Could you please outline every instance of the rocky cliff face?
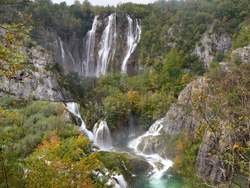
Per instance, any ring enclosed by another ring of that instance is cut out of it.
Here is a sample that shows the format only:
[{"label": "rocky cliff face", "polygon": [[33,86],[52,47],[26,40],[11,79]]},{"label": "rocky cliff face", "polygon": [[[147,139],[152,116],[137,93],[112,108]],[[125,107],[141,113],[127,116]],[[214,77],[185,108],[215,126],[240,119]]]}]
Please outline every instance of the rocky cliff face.
[{"label": "rocky cliff face", "polygon": [[25,69],[18,71],[16,75],[11,78],[3,77],[0,78],[0,96],[4,96],[9,95],[17,97],[15,98],[30,99],[44,100],[57,101],[61,101],[65,100],[61,90],[58,84],[56,79],[51,71],[47,70],[47,67],[51,66],[54,62],[51,56],[43,49],[39,47],[33,47],[30,49],[26,49],[25,52],[28,57],[28,61]]},{"label": "rocky cliff face", "polygon": [[209,29],[209,30],[204,33],[200,41],[196,45],[196,46],[194,50],[194,54],[200,58],[200,59],[204,64],[204,66],[208,68],[209,67],[209,63],[215,60],[216,56],[218,56],[222,55],[226,52],[231,48],[232,38],[232,37],[230,34],[226,33],[221,33],[214,31],[214,26],[212,25]]},{"label": "rocky cliff face", "polygon": [[[205,77],[201,77],[188,84],[186,87],[180,94],[178,98],[177,103],[172,105],[164,118],[162,118],[162,122],[163,128],[161,132],[162,134],[161,136],[153,137],[150,136],[145,138],[140,147],[144,149],[142,150],[148,154],[157,152],[163,157],[174,159],[175,151],[169,151],[176,147],[172,148],[171,141],[168,140],[173,139],[181,133],[186,132],[191,135],[194,135],[195,131],[199,126],[202,120],[201,120],[193,109],[194,109],[192,101],[195,96],[206,88],[207,88],[207,81]],[[166,138],[163,137],[168,137]]]},{"label": "rocky cliff face", "polygon": [[234,61],[238,61],[244,63],[250,63],[250,45],[248,46],[234,50],[232,53],[231,58]]},{"label": "rocky cliff face", "polygon": [[[196,172],[203,180],[212,184],[220,184],[228,181],[233,178],[233,168],[224,161],[227,154],[230,155],[230,151],[234,151],[233,147],[250,147],[246,145],[250,140],[249,134],[250,130],[249,125],[249,120],[243,118],[243,120],[238,122],[238,119],[235,123],[235,118],[240,115],[228,109],[228,99],[226,99],[218,93],[214,93],[213,83],[214,81],[205,77],[201,77],[189,83],[186,87],[179,95],[177,103],[172,105],[170,109],[162,120],[163,130],[162,128],[160,136],[151,136],[144,138],[144,139],[140,146],[141,150],[145,153],[159,153],[161,156],[173,159],[175,156],[175,138],[179,135],[183,133],[193,139],[195,139],[197,130],[201,128],[205,130],[196,160]],[[249,63],[250,52],[248,47],[238,49],[232,52],[233,57],[237,55],[238,60],[243,63]],[[222,72],[227,80],[224,86],[228,89],[230,86],[228,86],[229,82],[235,82],[236,80],[230,80],[232,71],[229,63],[224,62],[222,66]],[[247,112],[249,101],[242,93],[244,99],[243,105]],[[242,178],[241,183],[245,186],[247,186],[247,179]],[[232,87],[235,87],[235,83],[231,83]],[[234,128],[232,128],[232,124],[236,124]],[[247,84],[243,80],[242,84]],[[223,69],[226,65],[227,69]],[[240,77],[234,79],[240,79]]]}]

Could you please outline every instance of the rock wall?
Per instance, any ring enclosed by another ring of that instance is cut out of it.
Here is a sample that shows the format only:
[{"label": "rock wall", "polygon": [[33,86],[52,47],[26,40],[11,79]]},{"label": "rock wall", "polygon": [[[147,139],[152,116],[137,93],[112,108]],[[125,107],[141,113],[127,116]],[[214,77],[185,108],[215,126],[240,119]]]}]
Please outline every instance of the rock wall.
[{"label": "rock wall", "polygon": [[16,75],[11,78],[3,77],[0,78],[0,96],[4,96],[9,95],[13,96],[17,98],[26,99],[46,100],[55,101],[64,101],[65,99],[63,95],[62,91],[56,79],[51,71],[46,68],[54,63],[52,56],[48,54],[45,50],[40,47],[33,47],[30,49],[25,49],[28,57],[28,61],[25,69],[18,71]]},{"label": "rock wall", "polygon": [[211,25],[211,26],[208,31],[206,31],[203,35],[201,39],[196,45],[195,49],[194,50],[194,54],[199,57],[202,62],[203,62],[205,67],[208,68],[210,63],[215,59],[215,57],[219,55],[220,54],[222,55],[228,51],[231,47],[232,40],[232,36],[230,34],[226,33],[221,33],[214,31],[214,25]]},{"label": "rock wall", "polygon": [[163,157],[173,159],[175,154],[175,146],[172,145],[171,140],[173,139],[181,133],[186,132],[191,135],[194,135],[195,130],[199,127],[201,119],[197,115],[193,109],[193,102],[192,104],[193,99],[197,94],[201,92],[207,88],[207,81],[205,77],[201,77],[188,84],[180,94],[176,103],[172,105],[164,118],[162,118],[162,122],[163,128],[161,132],[161,136],[153,137],[145,137],[140,147],[143,148],[143,151],[148,154],[157,153]]},{"label": "rock wall", "polygon": [[[175,151],[176,146],[174,143],[175,138],[181,133],[185,133],[185,135],[189,135],[190,139],[194,139],[196,136],[196,131],[207,123],[212,119],[213,121],[213,113],[212,106],[209,106],[206,101],[220,99],[220,95],[212,93],[209,86],[212,81],[205,77],[201,77],[188,84],[180,94],[178,98],[177,103],[172,105],[166,115],[162,120],[163,129],[160,136],[154,137],[146,137],[141,144],[140,147],[144,152],[149,154],[153,153],[157,153],[164,157],[172,159],[175,157]],[[205,181],[215,185],[227,182],[232,178],[232,172],[230,167],[225,163],[221,157],[228,151],[228,148],[233,148],[235,143],[245,143],[250,141],[249,133],[250,129],[245,126],[246,122],[243,125],[244,128],[240,128],[235,130],[230,129],[230,118],[234,118],[232,117],[222,118],[219,116],[217,129],[212,131],[209,126],[204,126],[205,130],[196,160],[196,174]],[[249,63],[250,59],[250,48],[249,46],[232,51],[232,56],[237,55],[239,61],[243,63]],[[222,71],[228,74],[231,74],[230,63],[223,62]],[[245,182],[246,186],[247,179],[242,178]],[[221,106],[224,113],[227,109],[225,109]],[[200,105],[201,108],[197,108],[197,104]]]},{"label": "rock wall", "polygon": [[234,61],[238,61],[242,63],[250,63],[250,45],[248,45],[248,46],[234,50],[232,53],[231,58]]}]

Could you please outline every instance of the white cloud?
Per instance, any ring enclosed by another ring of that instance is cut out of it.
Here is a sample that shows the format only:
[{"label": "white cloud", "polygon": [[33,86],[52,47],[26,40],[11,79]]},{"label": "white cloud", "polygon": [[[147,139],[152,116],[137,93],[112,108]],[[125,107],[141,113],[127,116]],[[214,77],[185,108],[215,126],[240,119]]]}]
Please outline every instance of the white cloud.
[{"label": "white cloud", "polygon": [[[120,3],[130,2],[142,4],[146,4],[154,2],[156,0],[89,0],[90,3],[94,5],[116,5]],[[69,5],[73,4],[75,0],[51,0],[55,3],[57,3],[64,2],[64,1]],[[84,0],[80,0],[81,2]]]}]

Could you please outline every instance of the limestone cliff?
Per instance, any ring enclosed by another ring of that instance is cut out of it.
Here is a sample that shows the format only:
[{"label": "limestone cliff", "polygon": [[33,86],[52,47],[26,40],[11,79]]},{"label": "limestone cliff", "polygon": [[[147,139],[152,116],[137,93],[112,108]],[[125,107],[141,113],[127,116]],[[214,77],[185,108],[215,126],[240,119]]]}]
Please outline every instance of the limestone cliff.
[{"label": "limestone cliff", "polygon": [[200,58],[200,59],[204,64],[204,66],[208,68],[210,63],[214,60],[215,60],[216,56],[217,58],[221,58],[217,56],[223,55],[222,56],[231,48],[232,38],[232,37],[230,34],[226,33],[222,33],[214,31],[214,25],[211,25],[209,29],[204,33],[201,39],[196,45],[196,46],[194,50],[194,54]]},{"label": "limestone cliff", "polygon": [[[162,120],[163,129],[160,136],[153,136],[145,137],[139,148],[145,153],[159,153],[161,156],[174,159],[176,154],[176,138],[181,135],[188,136],[189,139],[194,140],[198,137],[198,132],[203,129],[204,131],[196,159],[196,172],[199,177],[210,184],[220,184],[230,182],[236,183],[247,188],[248,182],[246,175],[247,167],[247,162],[249,158],[245,152],[250,148],[249,144],[250,140],[249,114],[250,109],[249,90],[249,81],[243,78],[249,74],[249,58],[250,52],[248,47],[242,48],[232,51],[232,58],[237,54],[238,61],[243,63],[239,65],[223,62],[218,77],[208,76],[201,77],[191,82],[180,94],[178,98],[177,103],[172,105],[166,115]],[[237,87],[240,92],[236,95],[243,99],[237,102],[232,99],[232,94],[228,94]],[[239,172],[240,165],[244,165],[246,169]],[[237,162],[230,161],[235,159]],[[240,181],[236,179],[240,177]]]},{"label": "limestone cliff", "polygon": [[55,101],[61,101],[65,100],[61,89],[57,82],[57,81],[54,75],[48,68],[48,67],[53,65],[54,62],[52,56],[47,53],[43,48],[35,46],[37,47],[28,48],[23,51],[28,57],[28,61],[24,69],[19,71],[11,78],[3,77],[0,78],[0,96],[4,96],[9,95],[13,96],[17,98],[26,99],[46,100]]}]

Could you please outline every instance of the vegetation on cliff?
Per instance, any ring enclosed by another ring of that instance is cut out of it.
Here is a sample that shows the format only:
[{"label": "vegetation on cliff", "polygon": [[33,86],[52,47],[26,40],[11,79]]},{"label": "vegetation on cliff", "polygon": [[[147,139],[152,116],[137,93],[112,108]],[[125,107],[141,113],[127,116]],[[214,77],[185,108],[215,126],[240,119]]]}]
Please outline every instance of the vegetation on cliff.
[{"label": "vegetation on cliff", "polygon": [[[211,133],[218,141],[208,155],[219,157],[228,173],[226,181],[233,184],[239,184],[244,187],[246,178],[250,176],[249,171],[250,152],[249,139],[249,96],[249,83],[250,67],[238,60],[228,65],[220,66],[217,61],[229,61],[230,52],[226,54],[215,54],[216,58],[207,73],[201,61],[193,53],[195,46],[200,40],[204,32],[213,24],[214,32],[227,33],[233,38],[232,49],[246,46],[250,44],[249,9],[249,0],[203,0],[173,1],[158,1],[153,4],[147,5],[123,4],[116,7],[105,7],[93,6],[87,1],[68,6],[64,3],[54,4],[49,0],[42,0],[19,2],[8,0],[0,4],[0,77],[7,77],[13,79],[18,71],[29,65],[29,60],[23,51],[23,46],[28,47],[37,42],[47,48],[43,37],[50,32],[55,33],[64,40],[70,40],[70,36],[76,35],[81,42],[91,25],[95,14],[107,14],[115,11],[129,14],[142,20],[142,33],[141,40],[136,52],[138,56],[137,62],[143,70],[132,76],[118,73],[111,73],[98,79],[86,79],[72,73],[65,76],[58,65],[52,68],[57,75],[61,86],[70,91],[74,99],[80,102],[86,123],[89,128],[100,119],[106,119],[112,130],[126,129],[131,116],[135,117],[137,125],[144,130],[154,121],[165,115],[171,104],[175,102],[180,92],[189,82],[205,73],[209,86],[208,90],[197,96],[195,103],[196,112],[202,119],[203,125],[196,131],[194,138],[184,133],[173,139],[172,147],[174,151],[174,171],[183,177],[186,187],[198,187],[207,186],[196,174],[196,162],[199,149],[207,132]],[[0,98],[0,157],[1,161],[0,182],[0,187],[68,187],[72,186],[89,187],[103,187],[110,177],[105,175],[101,178],[92,173],[97,171],[105,174],[105,170],[114,171],[124,174],[127,179],[131,178],[131,174],[135,171],[146,171],[147,167],[143,162],[125,154],[102,152],[93,153],[93,148],[88,139],[81,135],[74,124],[70,119],[62,103],[56,103],[27,100],[18,100],[8,96]],[[245,179],[239,182],[239,177]],[[141,164],[140,168],[135,164]]]}]

